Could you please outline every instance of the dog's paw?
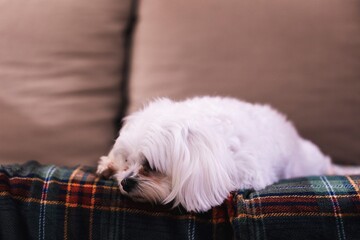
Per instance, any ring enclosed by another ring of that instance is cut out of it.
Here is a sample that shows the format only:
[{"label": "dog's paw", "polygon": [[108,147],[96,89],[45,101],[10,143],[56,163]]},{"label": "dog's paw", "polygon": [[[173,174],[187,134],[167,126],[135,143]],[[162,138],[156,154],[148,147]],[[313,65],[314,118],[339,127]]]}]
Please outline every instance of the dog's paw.
[{"label": "dog's paw", "polygon": [[114,166],[112,161],[111,160],[108,156],[102,156],[100,159],[97,169],[96,174],[104,178],[109,178],[114,175],[116,170]]}]

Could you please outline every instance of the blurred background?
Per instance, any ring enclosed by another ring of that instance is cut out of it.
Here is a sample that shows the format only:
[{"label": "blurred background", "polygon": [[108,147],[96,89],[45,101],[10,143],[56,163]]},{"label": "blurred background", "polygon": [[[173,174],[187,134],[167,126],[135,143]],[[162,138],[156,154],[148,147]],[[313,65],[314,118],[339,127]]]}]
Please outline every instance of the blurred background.
[{"label": "blurred background", "polygon": [[316,143],[323,151],[340,163],[353,164],[360,163],[360,2],[356,0],[305,0],[301,1],[279,0],[206,0],[139,1],[135,0],[66,0],[56,1],[34,0],[0,0],[0,163],[15,163],[35,159],[43,163],[74,166],[78,164],[95,165],[101,155],[107,154],[121,125],[121,118],[137,109],[154,97],[167,97],[179,99],[200,95],[213,95],[230,96],[253,102],[268,103],[284,113],[292,120],[302,136]]}]

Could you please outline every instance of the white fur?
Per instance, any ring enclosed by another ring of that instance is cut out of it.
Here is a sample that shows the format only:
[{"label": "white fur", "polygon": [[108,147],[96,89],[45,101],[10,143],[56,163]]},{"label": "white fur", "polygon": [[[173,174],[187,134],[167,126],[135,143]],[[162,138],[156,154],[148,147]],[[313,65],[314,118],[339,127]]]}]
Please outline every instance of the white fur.
[{"label": "white fur", "polygon": [[[103,157],[99,164],[98,173],[103,173],[107,170],[111,169],[119,183],[126,177],[136,177],[140,179],[139,187],[133,192],[127,193],[120,187],[121,191],[137,200],[165,203],[174,202],[175,206],[180,204],[190,211],[205,211],[214,206],[221,204],[231,191],[242,188],[262,189],[280,179],[302,176],[328,174],[334,171],[329,157],[325,156],[313,143],[300,137],[293,125],[284,116],[267,105],[252,104],[230,98],[212,97],[199,97],[180,102],[175,102],[165,98],[156,100],[143,109],[126,118],[125,124],[108,157]],[[150,176],[141,177],[141,168],[146,158],[155,173]]]}]

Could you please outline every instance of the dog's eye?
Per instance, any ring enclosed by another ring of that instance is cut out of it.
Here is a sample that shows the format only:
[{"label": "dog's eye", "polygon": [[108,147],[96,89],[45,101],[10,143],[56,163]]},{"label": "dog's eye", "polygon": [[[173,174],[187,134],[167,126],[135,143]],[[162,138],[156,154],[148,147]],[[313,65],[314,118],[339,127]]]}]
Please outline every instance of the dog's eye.
[{"label": "dog's eye", "polygon": [[150,165],[148,161],[149,160],[145,160],[144,164],[143,165],[143,170],[147,172],[153,171],[153,170]]}]

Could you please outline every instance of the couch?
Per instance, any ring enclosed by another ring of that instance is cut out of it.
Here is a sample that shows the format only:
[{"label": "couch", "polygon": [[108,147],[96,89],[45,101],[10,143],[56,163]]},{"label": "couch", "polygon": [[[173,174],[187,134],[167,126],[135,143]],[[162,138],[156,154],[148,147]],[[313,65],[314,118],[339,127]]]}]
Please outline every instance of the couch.
[{"label": "couch", "polygon": [[104,180],[95,175],[93,168],[79,166],[72,168],[60,167],[53,165],[41,165],[34,160],[25,164],[4,166],[0,167],[0,239],[159,239],[308,239],[360,239],[360,199],[359,194],[360,176],[325,176],[301,178],[281,181],[260,191],[248,190],[241,190],[231,193],[221,206],[215,207],[204,213],[186,212],[182,207],[172,208],[171,204],[164,206],[134,202],[121,195],[116,182],[112,180]]},{"label": "couch", "polygon": [[3,0],[0,7],[0,239],[114,239],[187,239],[360,239],[360,207],[359,176],[317,176],[281,181],[261,191],[242,189],[232,193],[222,205],[200,214],[189,213],[180,208],[135,203],[119,194],[116,181],[101,179],[94,175],[94,169],[99,158],[110,150],[120,128],[122,118],[153,98],[163,96],[178,99],[199,95],[227,95],[255,102],[269,103],[286,114],[292,120],[302,136],[314,142],[339,164],[360,164],[360,95],[360,14],[357,1],[323,0],[286,1],[282,0],[265,1],[255,0],[231,1],[171,1],[105,0],[101,1],[69,0],[56,1],[30,0]]}]

